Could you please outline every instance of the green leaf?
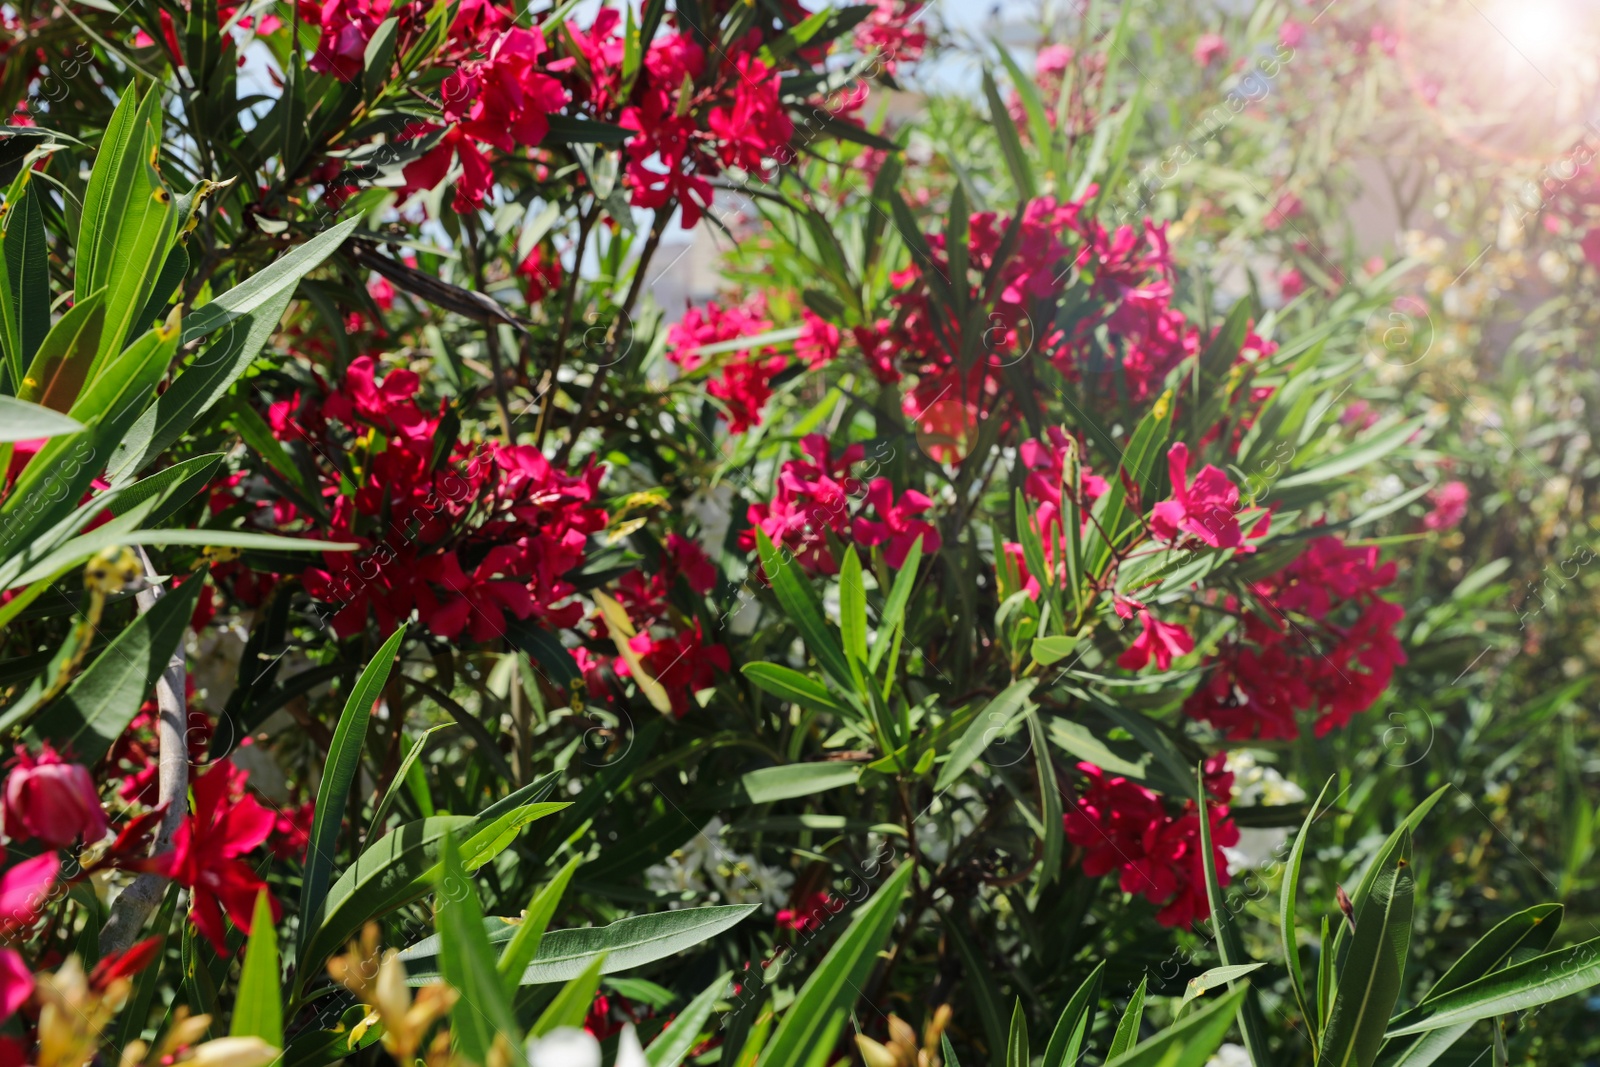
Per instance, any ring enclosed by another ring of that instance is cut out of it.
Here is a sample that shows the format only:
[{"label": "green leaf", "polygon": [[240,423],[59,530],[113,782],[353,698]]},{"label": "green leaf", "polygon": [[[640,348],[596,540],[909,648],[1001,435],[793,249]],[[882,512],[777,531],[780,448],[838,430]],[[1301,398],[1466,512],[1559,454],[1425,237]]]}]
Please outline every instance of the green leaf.
[{"label": "green leaf", "polygon": [[854,678],[841,647],[826,623],[820,604],[813,589],[797,572],[792,555],[786,552],[781,554],[764,532],[758,529],[756,533],[760,558],[766,577],[791,623],[795,625],[807,647],[823,669],[835,682],[847,690],[854,690]]},{"label": "green leaf", "polygon": [[1147,986],[1147,977],[1141,977],[1141,981],[1131,997],[1124,1013],[1119,1021],[1106,1055],[1108,1063],[1114,1062],[1136,1043],[1142,1018]]},{"label": "green leaf", "polygon": [[7,306],[0,308],[0,322],[4,323],[6,349],[14,381],[22,381],[21,369],[29,366],[51,326],[50,311],[49,248],[40,198],[45,195],[36,183],[30,182],[5,219],[3,245]]},{"label": "green leaf", "polygon": [[1036,891],[1040,891],[1054,881],[1059,872],[1064,845],[1064,832],[1061,793],[1051,756],[1045,729],[1036,709],[1030,707],[1027,716],[1040,792],[1040,818],[1044,828],[1043,846]]},{"label": "green leaf", "polygon": [[35,402],[58,412],[70,411],[87,380],[87,375],[96,354],[104,321],[104,290],[86,297],[70,308],[43,338],[16,392],[20,400]]},{"label": "green leaf", "polygon": [[1046,1047],[1041,1067],[1077,1067],[1081,1045],[1085,1037],[1092,1029],[1099,999],[1099,992],[1106,963],[1101,960],[1073,995],[1062,1012]]},{"label": "green leaf", "polygon": [[150,331],[108,362],[97,376],[91,373],[88,384],[67,413],[87,428],[81,433],[52,438],[29,460],[0,509],[8,521],[0,522],[0,558],[9,561],[20,547],[34,541],[40,531],[49,528],[75,510],[118,442],[164,375],[177,346],[176,323]]},{"label": "green leaf", "polygon": [[582,861],[581,856],[573,856],[550,882],[535,893],[513,935],[496,964],[496,969],[511,996],[520,985],[523,974],[536,957],[546,929],[574,872]]},{"label": "green leaf", "polygon": [[1027,203],[1037,196],[1035,182],[1015,124],[999,93],[991,72],[986,69],[983,73],[982,84],[990,115],[990,123],[996,132],[1004,158],[1018,195],[1018,203]]},{"label": "green leaf", "polygon": [[[1233,914],[1223,893],[1217,869],[1206,796],[1204,769],[1203,765],[1196,771],[1196,792],[1201,840],[1201,855],[1210,913],[1222,962],[1225,968],[1249,968],[1254,965],[1246,953]],[[1266,1064],[1270,1062],[1265,1023],[1252,989],[1246,992],[1242,1009],[1241,1027],[1247,1051],[1253,1063]]]},{"label": "green leaf", "polygon": [[1490,1018],[1543,1005],[1600,984],[1600,937],[1494,972],[1460,986],[1395,1018],[1386,1036],[1393,1038]]},{"label": "green leaf", "polygon": [[936,790],[942,791],[954,783],[984,752],[992,741],[1008,733],[1031,705],[1030,696],[1038,680],[1030,678],[1014,682],[990,701],[983,711],[974,718],[953,747],[936,781]]},{"label": "green leaf", "polygon": [[119,184],[114,210],[108,218],[110,241],[103,243],[94,274],[89,277],[85,292],[105,291],[105,320],[89,379],[142,330],[140,320],[175,234],[175,208],[171,194],[153,163],[160,146],[160,91],[152,88],[141,107],[140,130],[136,130],[131,145],[142,145],[136,158],[131,154],[121,165],[132,170],[125,193]]},{"label": "green leaf", "polygon": [[368,825],[367,833],[381,832],[389,810],[404,784],[412,768],[424,750],[427,740],[433,733],[453,727],[454,723],[439,723],[426,730],[412,742],[382,799],[374,811]]},{"label": "green leaf", "polygon": [[879,621],[879,625],[868,662],[868,670],[875,673],[885,654],[894,644],[889,635],[903,626],[905,612],[916,580],[922,555],[922,537],[919,533],[914,541],[900,569],[896,574]]},{"label": "green leaf", "polygon": [[262,889],[257,897],[239,981],[229,1033],[234,1037],[256,1036],[275,1048],[284,1048],[279,951],[270,898],[266,889]]},{"label": "green leaf", "polygon": [[[1388,837],[1375,855],[1351,897],[1353,907],[1359,911],[1370,893],[1380,872],[1388,868],[1394,857],[1401,854],[1402,847],[1409,849],[1409,837],[1451,786],[1444,785],[1424,799]],[[1334,960],[1343,960],[1349,937],[1348,923],[1338,923],[1334,935]]]},{"label": "green leaf", "polygon": [[656,1037],[645,1051],[645,1057],[650,1067],[679,1067],[697,1043],[701,1032],[705,1027],[717,1002],[730,981],[731,972],[724,972],[699,994],[681,1011],[676,1014],[663,1032]]},{"label": "green leaf", "polygon": [[894,925],[904,895],[915,870],[915,863],[904,863],[854,915],[849,926],[806,981],[757,1061],[757,1067],[809,1067],[819,1051],[832,1048]]},{"label": "green leaf", "polygon": [[460,995],[451,1013],[451,1042],[463,1058],[482,1067],[489,1067],[497,1036],[503,1035],[515,1062],[525,1062],[520,1041],[516,1040],[518,1029],[511,1002],[495,968],[494,954],[484,931],[482,913],[475,886],[466,871],[453,838],[447,833],[442,841],[440,870],[437,881],[435,920],[439,930],[441,971],[444,981]]},{"label": "green leaf", "polygon": [[762,690],[811,710],[838,715],[847,715],[848,709],[836,700],[824,684],[792,668],[768,662],[756,662],[743,665],[740,671]]},{"label": "green leaf", "polygon": [[1319,1062],[1330,1067],[1369,1067],[1374,1063],[1385,1036],[1388,1019],[1399,993],[1409,943],[1415,884],[1409,867],[1410,839],[1408,833],[1402,838],[1399,855],[1386,861],[1376,877],[1369,895],[1355,911],[1355,930],[1348,955],[1343,962],[1330,1020],[1321,1041]]},{"label": "green leaf", "polygon": [[1322,483],[1367,467],[1407,442],[1425,426],[1425,417],[1420,416],[1371,435],[1342,452],[1314,466],[1279,479],[1276,486],[1279,490]]},{"label": "green leaf", "polygon": [[1034,639],[1031,646],[1031,655],[1034,661],[1044,666],[1049,666],[1063,659],[1075,649],[1080,640],[1079,636],[1048,636]]},{"label": "green leaf", "polygon": [[202,337],[238,318],[275,305],[293,292],[300,279],[317,267],[344,242],[360,223],[360,215],[337,224],[295,248],[243,282],[192,312],[183,333],[186,342]]},{"label": "green leaf", "polygon": [[[148,122],[138,96],[138,80],[132,80],[124,91],[106,126],[97,146],[95,161],[83,200],[83,212],[76,244],[76,286],[83,292],[92,293],[104,288],[109,277],[113,222],[126,205],[139,166],[147,164],[144,158]],[[159,89],[152,89],[149,95],[159,97]]]},{"label": "green leaf", "polygon": [[[563,983],[582,973],[594,957],[604,952],[606,959],[602,974],[616,973],[672,956],[727,931],[759,908],[759,903],[682,909],[625,918],[605,926],[547,932],[540,941],[538,953],[521,975],[520,985]],[[400,960],[406,964],[409,984],[420,985],[437,978],[438,937],[428,937],[400,952]],[[492,917],[486,920],[491,945],[512,941],[519,921]]]},{"label": "green leaf", "polygon": [[596,957],[577,975],[567,982],[539,1017],[530,1030],[530,1036],[542,1036],[557,1028],[581,1026],[590,1009],[599,986],[599,981],[606,958],[602,955]]},{"label": "green leaf", "polygon": [[179,647],[204,583],[193,576],[178,589],[167,592],[153,607],[120,632],[96,659],[79,675],[59,698],[39,712],[27,732],[33,740],[48,741],[58,750],[68,751],[87,766],[98,762],[127,728]]},{"label": "green leaf", "polygon": [[1244,988],[1238,988],[1151,1038],[1106,1061],[1105,1067],[1203,1067],[1221,1045],[1233,1023],[1245,992]]},{"label": "green leaf", "polygon": [[858,691],[863,689],[862,667],[867,661],[867,619],[866,596],[861,564],[853,546],[846,546],[840,572],[840,613],[843,648]]},{"label": "green leaf", "polygon": [[1006,1067],[1030,1067],[1029,1046],[1026,1015],[1020,997],[1015,1000],[1006,1049]]},{"label": "green leaf", "polygon": [[752,803],[760,804],[806,796],[833,789],[856,785],[863,770],[860,764],[841,762],[820,762],[795,764],[765,768],[743,774],[741,781]]},{"label": "green leaf", "polygon": [[1228,985],[1266,965],[1263,961],[1249,964],[1227,965],[1209,969],[1188,982],[1179,1005],[1179,1011],[1193,1000],[1220,986]]},{"label": "green leaf", "polygon": [[[336,728],[318,790],[302,876],[299,914],[306,917],[320,914],[325,900],[348,798],[359,767],[372,707],[390,676],[398,649],[406,634],[404,624],[390,636],[351,688]],[[302,958],[315,930],[311,924],[302,922],[299,945]]]},{"label": "green leaf", "polygon": [[177,372],[171,384],[140,417],[120,443],[109,467],[113,477],[143,469],[182,435],[229,390],[259,354],[278,325],[294,293],[293,286],[286,286],[248,313],[233,320],[194,360]]},{"label": "green leaf", "polygon": [[84,426],[68,416],[45,407],[12,397],[0,396],[0,443],[56,437],[82,431]]},{"label": "green leaf", "polygon": [[1303,824],[1292,846],[1287,863],[1280,893],[1279,933],[1294,996],[1302,1018],[1305,1022],[1314,1044],[1319,1036],[1319,1020],[1307,997],[1296,932],[1296,898],[1300,873],[1307,841],[1323,800],[1335,779],[1330,777],[1308,811]]},{"label": "green leaf", "polygon": [[[1422,1002],[1426,1005],[1478,978],[1497,970],[1510,960],[1525,954],[1543,952],[1558,929],[1565,909],[1559,904],[1543,904],[1518,912],[1497,924],[1456,961],[1433,986]],[[1471,1020],[1392,1040],[1385,1046],[1380,1062],[1391,1067],[1423,1067],[1434,1062],[1472,1028]]]}]

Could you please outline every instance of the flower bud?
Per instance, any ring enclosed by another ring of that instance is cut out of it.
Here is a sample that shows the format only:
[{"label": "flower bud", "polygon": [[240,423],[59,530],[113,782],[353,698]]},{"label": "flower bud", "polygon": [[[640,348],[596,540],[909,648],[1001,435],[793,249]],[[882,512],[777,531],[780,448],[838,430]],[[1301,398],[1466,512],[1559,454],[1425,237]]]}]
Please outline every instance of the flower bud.
[{"label": "flower bud", "polygon": [[48,745],[35,758],[19,746],[16,759],[7,776],[4,798],[4,830],[14,840],[38,839],[53,848],[66,847],[81,837],[85,844],[93,844],[106,836],[109,827],[90,773],[85,767],[65,761]]}]

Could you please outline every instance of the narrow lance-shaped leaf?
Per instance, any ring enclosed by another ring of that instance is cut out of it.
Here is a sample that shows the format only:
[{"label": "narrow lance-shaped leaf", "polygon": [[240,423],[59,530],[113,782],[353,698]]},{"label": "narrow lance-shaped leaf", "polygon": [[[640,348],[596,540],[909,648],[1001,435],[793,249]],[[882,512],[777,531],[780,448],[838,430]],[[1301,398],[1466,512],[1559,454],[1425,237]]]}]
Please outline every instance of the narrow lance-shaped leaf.
[{"label": "narrow lance-shaped leaf", "polygon": [[1307,997],[1296,932],[1296,901],[1299,877],[1310,832],[1323,800],[1335,779],[1330,778],[1310,807],[1300,830],[1294,841],[1286,864],[1280,895],[1279,922],[1281,943],[1296,1003],[1314,1043],[1320,1032],[1320,1020]]},{"label": "narrow lance-shaped leaf", "polygon": [[[1201,836],[1201,854],[1210,913],[1223,965],[1232,968],[1248,968],[1253,964],[1244,951],[1242,941],[1220,884],[1207,801],[1204,765],[1197,769],[1196,781],[1199,810],[1198,817]],[[1253,1062],[1259,1064],[1267,1064],[1269,1053],[1265,1023],[1251,989],[1246,992],[1241,1013],[1241,1028],[1247,1050]]]},{"label": "narrow lance-shaped leaf", "polygon": [[1409,940],[1414,897],[1413,877],[1409,867],[1410,839],[1407,833],[1402,839],[1399,854],[1386,862],[1374,881],[1371,892],[1355,913],[1355,930],[1349,952],[1340,970],[1338,987],[1327,1028],[1321,1040],[1319,1063],[1332,1067],[1371,1067],[1383,1042],[1388,1019],[1399,994]]},{"label": "narrow lance-shaped leaf", "polygon": [[1127,1006],[1117,1026],[1107,1053],[1107,1062],[1112,1062],[1135,1044],[1142,1019],[1147,986],[1147,976],[1142,976],[1139,984],[1130,998]]},{"label": "narrow lance-shaped leaf", "polygon": [[830,1049],[838,1037],[851,1008],[892,929],[904,895],[916,866],[905,862],[856,913],[849,926],[806,981],[759,1058],[757,1067],[805,1067],[813,1061],[817,1049]]},{"label": "narrow lance-shaped leaf", "polygon": [[531,900],[511,940],[497,962],[496,969],[511,996],[520,986],[522,975],[535,958],[546,929],[582,857],[574,855],[562,868],[551,881],[537,892]]},{"label": "narrow lance-shaped leaf", "polygon": [[1102,960],[1083,982],[1064,1008],[1045,1050],[1042,1067],[1076,1067],[1082,1042],[1093,1026],[1105,964]]},{"label": "narrow lance-shaped leaf", "polygon": [[230,1037],[256,1036],[275,1048],[284,1047],[279,953],[272,906],[267,890],[262,888],[255,905],[230,1027]]},{"label": "narrow lance-shaped leaf", "polygon": [[[316,800],[302,877],[300,916],[318,916],[326,897],[338,838],[352,784],[358,771],[372,707],[387,681],[406,628],[402,625],[388,639],[362,673],[352,688],[338,722]],[[314,924],[303,918],[299,938],[302,958],[314,932]],[[305,980],[302,967],[301,984]]]},{"label": "narrow lance-shaped leaf", "polygon": [[441,849],[441,868],[437,885],[435,920],[440,932],[440,960],[444,981],[460,995],[451,1013],[451,1040],[463,1058],[482,1067],[501,1062],[507,1054],[513,1063],[525,1063],[512,1003],[496,972],[494,956],[483,927],[483,917],[476,889],[467,873],[453,838],[446,834]]}]

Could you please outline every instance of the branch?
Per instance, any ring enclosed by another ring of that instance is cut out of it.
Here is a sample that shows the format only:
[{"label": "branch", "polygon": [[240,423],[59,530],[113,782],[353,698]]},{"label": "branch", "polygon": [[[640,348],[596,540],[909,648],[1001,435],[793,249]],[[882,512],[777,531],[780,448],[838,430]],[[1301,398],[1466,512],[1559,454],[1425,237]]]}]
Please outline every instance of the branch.
[{"label": "branch", "polygon": [[[167,851],[188,810],[189,765],[187,739],[187,713],[185,696],[186,664],[182,641],[155,686],[159,713],[156,732],[158,744],[158,803],[166,807],[152,847],[151,856]],[[101,956],[121,951],[133,944],[165,892],[167,880],[158,874],[144,873],[115,899],[99,939]],[[139,613],[147,613],[165,592],[158,586],[150,585],[136,596]],[[156,574],[143,547],[136,547],[148,579]]]}]

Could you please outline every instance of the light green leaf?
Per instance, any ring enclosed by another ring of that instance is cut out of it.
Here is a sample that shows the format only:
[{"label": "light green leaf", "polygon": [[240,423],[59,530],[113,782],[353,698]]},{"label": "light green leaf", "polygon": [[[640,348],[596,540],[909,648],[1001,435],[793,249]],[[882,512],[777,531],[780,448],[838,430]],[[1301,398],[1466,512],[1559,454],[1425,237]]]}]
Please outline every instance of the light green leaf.
[{"label": "light green leaf", "polygon": [[854,689],[854,677],[839,642],[829,628],[813,589],[799,574],[793,556],[786,552],[781,553],[763,531],[757,528],[757,542],[763,569],[790,622],[795,625],[809,650],[827,674],[839,685],[849,691]]},{"label": "light green leaf", "polygon": [[1386,1037],[1394,1038],[1526,1010],[1600,985],[1600,937],[1491,973],[1434,998],[1394,1019]]},{"label": "light green leaf", "polygon": [[582,861],[581,856],[573,856],[549,883],[535,893],[495,967],[511,996],[520,985],[522,975],[536,958],[546,929],[574,872]]},{"label": "light green leaf", "polygon": [[193,311],[188,320],[184,334],[185,342],[204,336],[238,318],[264,308],[276,307],[286,291],[291,294],[301,279],[339,248],[360,223],[361,215],[339,223],[289,252],[243,282]]},{"label": "light green leaf", "polygon": [[1038,680],[1029,678],[1014,682],[994,698],[971,722],[953,747],[936,781],[936,790],[948,788],[977,760],[994,740],[1007,734],[1031,705],[1030,696]]},{"label": "light green leaf", "polygon": [[730,982],[731,972],[724,972],[699,994],[680,1012],[675,1015],[665,1030],[656,1037],[644,1052],[650,1067],[679,1067],[698,1041],[701,1032],[709,1020],[715,1005]]},{"label": "light green leaf", "polygon": [[1233,1023],[1245,992],[1242,986],[1149,1039],[1108,1060],[1105,1067],[1203,1067],[1221,1045]]},{"label": "light green leaf", "polygon": [[602,955],[596,957],[577,975],[567,982],[543,1012],[530,1030],[530,1036],[536,1037],[543,1036],[558,1028],[581,1026],[592,1005],[606,958]]},{"label": "light green leaf", "polygon": [[767,662],[755,662],[742,665],[741,672],[760,688],[780,698],[800,705],[808,709],[829,714],[842,715],[847,713],[846,707],[837,701],[823,683],[783,665]]},{"label": "light green leaf", "polygon": [[257,895],[229,1032],[232,1037],[256,1036],[275,1048],[284,1048],[279,950],[268,890],[264,889]]},{"label": "light green leaf", "polygon": [[42,406],[12,397],[0,396],[0,443],[56,437],[84,430],[82,424],[66,415]]},{"label": "light green leaf", "polygon": [[1231,984],[1235,980],[1243,977],[1266,965],[1263,961],[1254,963],[1222,966],[1209,969],[1187,983],[1179,1007],[1180,1011],[1193,1000],[1218,987]]},{"label": "light green leaf", "polygon": [[761,769],[743,774],[741,781],[752,803],[759,804],[800,797],[856,784],[862,772],[862,765],[843,762],[821,762],[786,765]]},{"label": "light green leaf", "polygon": [[[758,909],[759,903],[683,909],[625,918],[606,926],[545,932],[534,960],[522,973],[520,985],[563,983],[582,973],[595,956],[604,953],[607,959],[601,974],[618,973],[679,953],[731,928]],[[429,937],[400,952],[400,960],[406,964],[409,984],[420,985],[437,978],[438,937]],[[490,944],[503,944],[513,940],[519,921],[492,917],[486,920]]]},{"label": "light green leaf", "polygon": [[447,833],[441,845],[441,861],[437,881],[435,920],[439,930],[441,971],[444,981],[460,995],[451,1012],[451,1042],[463,1058],[482,1067],[490,1066],[497,1036],[503,1035],[514,1062],[525,1062],[510,999],[495,970],[494,955],[484,931],[482,913],[475,886],[466,871],[453,838]]},{"label": "light green leaf", "polygon": [[1108,1063],[1115,1062],[1120,1055],[1131,1048],[1136,1042],[1143,1014],[1147,985],[1147,977],[1141,977],[1141,981],[1130,998],[1128,1005],[1119,1021],[1106,1055]]},{"label": "light green leaf", "polygon": [[1105,964],[1102,960],[1079,987],[1065,1007],[1047,1044],[1041,1067],[1077,1067],[1082,1042],[1093,1026]]},{"label": "light green leaf", "polygon": [[914,863],[904,863],[854,915],[849,926],[806,981],[757,1061],[757,1067],[806,1067],[814,1061],[818,1050],[832,1048],[895,923],[904,894],[916,868]]}]

